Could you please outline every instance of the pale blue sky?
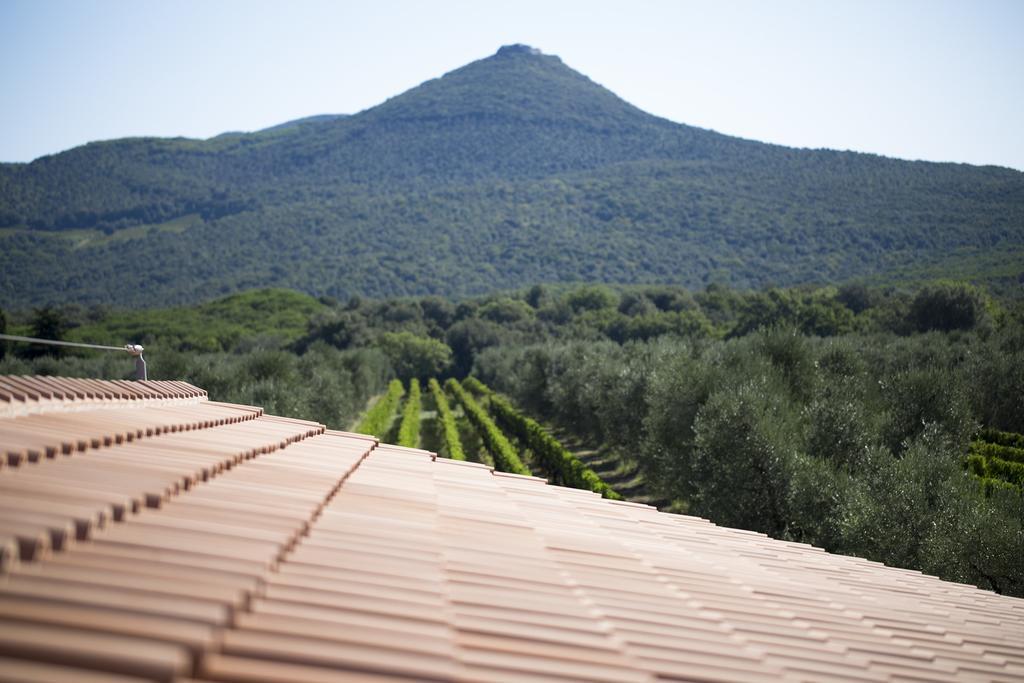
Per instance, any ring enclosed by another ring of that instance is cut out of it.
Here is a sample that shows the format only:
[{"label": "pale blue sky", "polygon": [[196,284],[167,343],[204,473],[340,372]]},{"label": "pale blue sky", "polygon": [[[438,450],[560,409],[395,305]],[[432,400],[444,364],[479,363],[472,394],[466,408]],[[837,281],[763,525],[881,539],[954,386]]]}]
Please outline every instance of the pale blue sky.
[{"label": "pale blue sky", "polygon": [[153,0],[0,0],[0,161],[26,161],[94,140],[141,135],[209,137],[228,130],[253,130],[316,113],[355,113],[431,78],[492,53],[501,45],[521,41],[551,53],[644,110],[677,121],[739,136],[798,147],[849,149],[905,158],[1001,165],[1024,170],[1024,0],[932,1],[681,1],[517,0],[513,2],[376,0],[372,2],[223,0],[160,2]]}]

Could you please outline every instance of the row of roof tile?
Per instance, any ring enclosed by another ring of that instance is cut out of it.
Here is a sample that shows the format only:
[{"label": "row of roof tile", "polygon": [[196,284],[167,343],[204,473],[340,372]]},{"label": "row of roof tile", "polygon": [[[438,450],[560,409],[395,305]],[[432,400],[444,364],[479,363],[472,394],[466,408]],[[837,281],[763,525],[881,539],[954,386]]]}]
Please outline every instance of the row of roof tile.
[{"label": "row of roof tile", "polygon": [[162,405],[196,401],[208,397],[206,392],[187,383],[178,381],[148,381],[102,380],[78,378],[61,378],[46,376],[0,376],[0,418],[14,417],[27,414],[85,410],[123,406]]}]

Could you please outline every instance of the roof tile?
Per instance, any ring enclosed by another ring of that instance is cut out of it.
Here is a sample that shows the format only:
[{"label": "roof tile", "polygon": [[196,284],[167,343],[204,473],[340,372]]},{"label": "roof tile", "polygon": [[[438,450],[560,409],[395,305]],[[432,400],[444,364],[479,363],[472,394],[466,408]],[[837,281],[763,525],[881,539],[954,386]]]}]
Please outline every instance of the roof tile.
[{"label": "roof tile", "polygon": [[502,474],[485,465],[447,460],[429,452],[381,444],[373,437],[329,430],[314,422],[264,415],[260,408],[211,402],[200,389],[181,383],[0,377],[0,573],[0,667],[30,681],[127,675],[147,680],[260,682],[425,680],[478,681],[652,680],[659,677],[709,681],[820,680],[1006,680],[1024,677],[1024,601],[858,559],[625,502],[604,500],[591,492],[548,486],[539,478]]}]

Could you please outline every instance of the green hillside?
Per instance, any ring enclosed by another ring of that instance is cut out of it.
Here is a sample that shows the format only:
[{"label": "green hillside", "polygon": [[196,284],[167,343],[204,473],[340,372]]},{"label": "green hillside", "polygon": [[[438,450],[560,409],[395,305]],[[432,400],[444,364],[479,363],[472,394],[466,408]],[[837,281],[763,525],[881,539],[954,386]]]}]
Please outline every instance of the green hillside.
[{"label": "green hillside", "polygon": [[254,346],[263,341],[273,346],[292,342],[306,333],[310,319],[329,308],[308,295],[286,290],[254,290],[226,297],[204,304],[163,309],[127,310],[112,311],[97,321],[73,328],[67,335],[69,340],[103,344],[137,343],[175,349],[201,351],[219,351],[233,349],[241,340],[247,340]]},{"label": "green hillside", "polygon": [[52,301],[147,306],[193,302],[256,287],[289,287],[320,296],[472,295],[537,282],[676,283],[697,289],[713,281],[740,287],[835,281],[867,277],[890,282],[912,267],[927,279],[952,268],[959,277],[1017,289],[1024,265],[1024,173],[1002,168],[903,161],[847,152],[792,149],[734,138],[647,115],[559,61],[522,46],[510,46],[353,116],[313,116],[250,134],[230,133],[207,140],[137,138],[94,143],[25,164],[0,164],[0,306],[19,307]]}]

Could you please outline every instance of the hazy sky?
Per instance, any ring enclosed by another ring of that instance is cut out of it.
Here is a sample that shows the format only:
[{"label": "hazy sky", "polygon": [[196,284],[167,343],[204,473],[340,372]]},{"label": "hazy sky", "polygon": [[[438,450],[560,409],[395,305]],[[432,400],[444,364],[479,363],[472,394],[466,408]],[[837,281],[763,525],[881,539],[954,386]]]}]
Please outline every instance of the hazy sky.
[{"label": "hazy sky", "polygon": [[511,2],[425,0],[313,1],[0,0],[0,161],[26,161],[94,140],[141,135],[209,137],[228,130],[250,131],[316,113],[356,113],[431,78],[495,52],[500,45],[521,41],[551,54],[645,110],[666,118],[734,135],[793,146],[850,149],[904,158],[1002,165],[1024,170],[1024,0],[902,1],[621,1],[516,0]]}]

